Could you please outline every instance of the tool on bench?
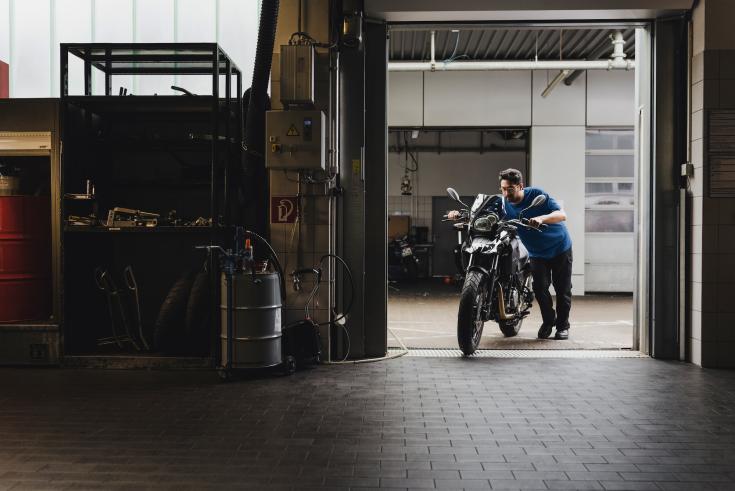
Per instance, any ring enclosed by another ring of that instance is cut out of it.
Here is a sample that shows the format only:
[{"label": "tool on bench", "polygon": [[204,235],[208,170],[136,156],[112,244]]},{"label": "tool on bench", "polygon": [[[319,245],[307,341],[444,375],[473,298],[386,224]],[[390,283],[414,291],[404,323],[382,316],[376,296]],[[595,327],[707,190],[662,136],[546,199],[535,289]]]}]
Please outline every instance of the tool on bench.
[{"label": "tool on bench", "polygon": [[108,228],[129,227],[153,227],[157,226],[159,214],[155,213],[145,212],[138,210],[119,207],[115,207],[111,210],[109,210],[106,225]]}]

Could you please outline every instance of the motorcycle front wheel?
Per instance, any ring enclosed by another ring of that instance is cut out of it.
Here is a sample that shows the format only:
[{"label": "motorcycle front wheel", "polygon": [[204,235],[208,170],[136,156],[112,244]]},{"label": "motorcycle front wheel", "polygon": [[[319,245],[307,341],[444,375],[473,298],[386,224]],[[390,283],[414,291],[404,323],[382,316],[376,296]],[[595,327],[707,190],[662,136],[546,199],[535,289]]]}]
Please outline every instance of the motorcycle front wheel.
[{"label": "motorcycle front wheel", "polygon": [[484,323],[482,320],[482,307],[484,302],[485,290],[486,286],[483,275],[477,271],[469,271],[466,276],[460,298],[458,315],[457,334],[459,347],[466,357],[474,353],[478,347],[481,338]]}]

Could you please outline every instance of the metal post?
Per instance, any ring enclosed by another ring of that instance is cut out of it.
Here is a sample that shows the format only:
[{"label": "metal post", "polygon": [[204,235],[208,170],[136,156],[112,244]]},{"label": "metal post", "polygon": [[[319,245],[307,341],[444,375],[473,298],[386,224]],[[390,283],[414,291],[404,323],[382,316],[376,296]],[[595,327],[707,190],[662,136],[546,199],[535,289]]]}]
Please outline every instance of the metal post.
[{"label": "metal post", "polygon": [[68,94],[68,50],[62,43],[61,47],[60,56],[60,97],[66,97]]},{"label": "metal post", "polygon": [[84,90],[85,96],[92,96],[92,87],[91,62],[89,61],[90,53],[90,49],[84,49],[85,54],[84,65]]},{"label": "metal post", "polygon": [[213,228],[219,223],[216,195],[218,189],[216,181],[217,171],[219,166],[217,152],[219,133],[219,120],[218,116],[219,110],[219,48],[215,44],[213,49],[212,82],[212,136],[211,159],[211,197],[210,210]]},{"label": "metal post", "polygon": [[112,93],[112,85],[111,76],[112,78],[111,69],[111,51],[109,48],[105,50],[105,95],[109,97]]},{"label": "metal post", "polygon": [[[227,357],[227,361],[224,367],[227,371],[231,370],[233,366],[233,358],[234,352],[233,345],[234,323],[234,310],[233,306],[234,302],[234,266],[228,263],[225,268],[226,286],[226,293],[227,301],[226,305],[227,317],[227,324],[226,328],[227,332],[226,349]],[[230,257],[223,259],[229,263]]]},{"label": "metal post", "polygon": [[224,208],[224,216],[225,224],[230,225],[231,221],[230,210],[228,203],[230,180],[230,144],[231,134],[230,130],[231,126],[231,90],[232,64],[228,57],[226,58],[225,69],[226,74],[225,85],[225,104],[226,108],[225,127],[225,142],[223,148],[228,149],[225,153],[224,180],[222,188],[224,193],[222,201]]}]

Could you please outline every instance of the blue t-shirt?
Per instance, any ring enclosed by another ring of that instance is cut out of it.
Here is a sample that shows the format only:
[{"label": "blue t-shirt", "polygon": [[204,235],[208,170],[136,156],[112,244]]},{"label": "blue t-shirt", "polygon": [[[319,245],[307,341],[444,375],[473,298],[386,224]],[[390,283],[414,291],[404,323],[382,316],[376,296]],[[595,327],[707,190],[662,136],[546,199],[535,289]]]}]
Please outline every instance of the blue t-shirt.
[{"label": "blue t-shirt", "polygon": [[[572,246],[571,238],[564,223],[560,222],[553,224],[548,224],[539,231],[518,227],[518,235],[532,258],[551,259],[569,250]],[[504,198],[504,205],[507,218],[511,219],[518,218],[519,212],[528,207],[536,196],[543,194],[548,198],[544,204],[527,210],[524,214],[523,218],[531,218],[548,214],[553,211],[561,209],[557,202],[540,188],[528,187],[524,189],[524,199],[519,203],[514,205]]]}]

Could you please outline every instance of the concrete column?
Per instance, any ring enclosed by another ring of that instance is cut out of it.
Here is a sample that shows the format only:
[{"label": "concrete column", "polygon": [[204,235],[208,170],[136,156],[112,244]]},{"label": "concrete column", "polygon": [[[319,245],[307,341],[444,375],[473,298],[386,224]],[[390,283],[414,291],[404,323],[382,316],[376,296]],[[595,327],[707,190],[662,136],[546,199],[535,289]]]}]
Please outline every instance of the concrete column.
[{"label": "concrete column", "polygon": [[[295,196],[301,194],[298,222],[285,224],[270,223],[270,233],[272,245],[281,259],[286,276],[295,269],[303,267],[315,267],[322,256],[333,251],[330,231],[333,226],[332,201],[326,184],[298,184],[297,172],[270,171],[270,196]],[[274,110],[282,109],[280,98],[280,45],[287,45],[292,33],[298,31],[299,7],[301,3],[301,29],[320,42],[327,42],[329,38],[329,0],[312,0],[306,3],[295,0],[280,0],[280,6],[271,75],[271,103]],[[333,299],[334,275],[329,266],[329,260],[322,263],[324,270],[321,287],[309,313],[313,320],[319,323],[329,322]],[[318,48],[317,53],[315,82],[316,96],[315,107],[325,112],[328,126],[331,120],[329,116],[330,82],[329,61],[326,49]],[[287,277],[287,292],[285,318],[286,324],[304,318],[304,308],[313,285],[312,278],[305,277],[300,293],[293,290]],[[329,329],[325,326],[321,328],[322,354],[329,353]],[[327,133],[329,147],[329,129],[324,129]],[[250,81],[244,81],[246,88]]]},{"label": "concrete column", "polygon": [[689,291],[688,314],[690,327],[688,353],[689,360],[704,367],[735,367],[735,303],[730,296],[735,278],[735,198],[709,198],[705,177],[709,171],[704,150],[707,109],[735,109],[735,32],[732,28],[732,20],[735,16],[735,2],[728,0],[701,0],[693,12],[693,36],[691,82],[691,161],[694,166],[694,176],[691,180],[688,192],[690,211],[688,234],[690,250],[687,277]]}]

